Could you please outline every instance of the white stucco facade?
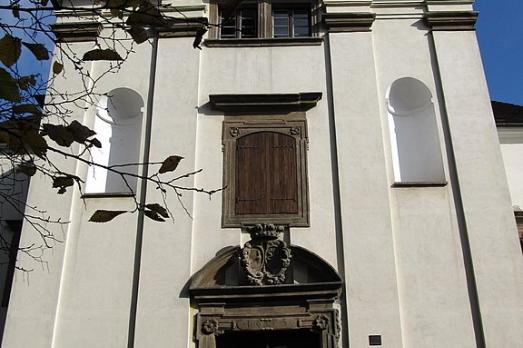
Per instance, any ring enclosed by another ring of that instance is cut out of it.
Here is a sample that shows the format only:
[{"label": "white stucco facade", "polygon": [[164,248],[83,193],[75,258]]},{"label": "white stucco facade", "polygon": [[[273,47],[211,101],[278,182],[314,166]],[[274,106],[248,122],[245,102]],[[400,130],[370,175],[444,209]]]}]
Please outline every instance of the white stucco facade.
[{"label": "white stucco facade", "polygon": [[[309,212],[309,227],[289,227],[285,241],[313,252],[336,270],[343,283],[343,290],[335,305],[340,310],[340,347],[368,347],[370,335],[380,335],[383,347],[518,347],[523,341],[523,262],[511,205],[523,205],[509,193],[476,38],[469,16],[473,14],[472,1],[413,0],[379,1],[330,0],[322,2],[320,28],[313,46],[297,39],[291,46],[267,43],[247,47],[242,45],[202,45],[202,50],[192,49],[192,37],[162,37],[156,45],[138,44],[118,75],[105,78],[96,86],[100,94],[123,87],[135,91],[143,100],[139,158],[160,161],[173,153],[184,157],[175,173],[202,172],[182,180],[180,185],[211,189],[221,188],[224,182],[223,121],[233,116],[210,106],[209,95],[321,93],[321,99],[305,113],[308,144],[306,154]],[[34,268],[29,281],[15,276],[2,343],[2,348],[197,347],[195,314],[199,311],[187,289],[193,275],[225,247],[243,245],[250,237],[239,228],[222,228],[222,191],[211,196],[185,191],[183,208],[173,193],[165,199],[175,219],[162,223],[140,219],[139,214],[125,214],[104,225],[87,222],[97,209],[133,210],[133,198],[94,195],[82,199],[76,190],[57,196],[44,179],[35,176],[29,188],[28,203],[40,205],[71,223],[55,232],[59,240],[46,255],[47,268]],[[390,89],[396,81],[410,77],[425,86],[427,99],[416,116],[422,120],[400,134],[391,129]],[[439,164],[428,173],[413,170],[420,179],[402,181],[397,168],[420,160],[402,160],[397,137],[404,137],[409,151],[428,136],[416,133],[421,126],[430,128],[431,149],[422,151]],[[99,122],[96,107],[77,111],[73,117],[94,130]],[[194,1],[183,3],[188,16],[209,16],[209,5]],[[137,198],[145,193],[147,202],[162,202],[162,195],[152,184],[143,192],[140,180],[136,186]],[[87,166],[66,162],[69,170],[85,180],[90,175]],[[65,74],[60,86],[72,89],[80,82]],[[21,243],[31,244],[30,226],[23,225]],[[104,63],[90,63],[93,77],[105,71]],[[72,44],[81,53],[93,47],[91,41]],[[518,173],[518,168],[509,168],[509,176]],[[19,259],[21,267],[32,261]],[[329,18],[340,19],[335,26]]]}]

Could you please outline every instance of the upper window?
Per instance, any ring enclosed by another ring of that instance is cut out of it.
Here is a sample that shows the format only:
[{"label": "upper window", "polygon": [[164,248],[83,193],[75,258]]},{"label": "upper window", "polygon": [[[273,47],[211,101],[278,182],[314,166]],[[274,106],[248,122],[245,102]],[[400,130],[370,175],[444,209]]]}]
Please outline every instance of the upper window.
[{"label": "upper window", "polygon": [[215,3],[211,5],[211,20],[221,24],[218,29],[211,30],[210,38],[231,39],[270,38],[291,38],[310,37],[314,34],[312,29],[314,20],[313,16],[311,16],[312,8],[310,3],[291,3],[261,2],[248,2],[239,7],[233,15],[225,15],[229,18],[224,18],[224,11]]},{"label": "upper window", "polygon": [[236,14],[228,18],[221,17],[221,38],[225,39],[234,38],[254,38],[258,37],[257,23],[258,21],[258,13],[256,4],[247,4],[249,5],[243,6],[236,11]]},{"label": "upper window", "polygon": [[310,37],[310,10],[305,7],[279,7],[273,6],[272,16],[273,32],[273,37],[277,38],[282,37],[286,38],[289,37]]},{"label": "upper window", "polygon": [[224,208],[223,223],[225,227],[235,227],[247,224],[267,222],[283,224],[294,226],[308,226],[308,207],[306,173],[306,158],[305,154],[306,142],[306,129],[305,120],[273,120],[265,119],[253,120],[251,115],[250,120],[240,121],[225,121],[224,126],[225,162],[224,181],[226,188],[224,195]]}]

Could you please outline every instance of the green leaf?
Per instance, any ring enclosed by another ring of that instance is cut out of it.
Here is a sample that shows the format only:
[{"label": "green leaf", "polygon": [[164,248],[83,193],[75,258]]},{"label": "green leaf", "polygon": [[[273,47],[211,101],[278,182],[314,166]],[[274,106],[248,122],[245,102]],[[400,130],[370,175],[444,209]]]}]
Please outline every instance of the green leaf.
[{"label": "green leaf", "polygon": [[156,212],[151,210],[144,210],[144,214],[151,219],[155,221],[162,222],[166,221]]},{"label": "green leaf", "polygon": [[89,220],[91,222],[102,223],[110,221],[116,217],[122,214],[128,212],[126,211],[121,211],[101,210],[97,210],[91,217]]},{"label": "green leaf", "polygon": [[30,113],[35,114],[36,114],[40,113],[40,109],[39,106],[32,104],[19,104],[21,105],[16,105],[12,107],[13,112],[20,114]]},{"label": "green leaf", "polygon": [[0,67],[0,99],[4,99],[8,101],[16,102],[20,100],[20,95],[17,81],[10,75],[7,71]]},{"label": "green leaf", "polygon": [[110,49],[95,49],[85,53],[82,59],[85,61],[97,61],[101,60],[114,61],[120,61],[124,59],[115,51]]},{"label": "green leaf", "polygon": [[43,44],[35,43],[29,43],[23,42],[23,45],[27,47],[33,54],[38,60],[48,60],[49,58],[49,53],[48,51]]},{"label": "green leaf", "polygon": [[53,74],[57,75],[61,73],[63,69],[63,65],[57,61],[56,60],[53,64],[52,68]]},{"label": "green leaf", "polygon": [[74,180],[73,176],[61,176],[53,178],[53,188],[59,188],[58,193],[62,194],[66,192],[66,188],[74,185]]},{"label": "green leaf", "polygon": [[20,172],[30,177],[34,175],[36,173],[37,169],[34,163],[32,162],[24,162],[19,165],[17,169]]},{"label": "green leaf", "polygon": [[72,133],[63,125],[43,124],[42,127],[43,131],[42,132],[43,136],[47,136],[61,146],[68,147],[74,142],[74,137]]},{"label": "green leaf", "polygon": [[175,170],[180,162],[183,158],[182,156],[174,155],[173,155],[164,160],[159,170],[159,174],[162,174],[167,172],[171,172]]},{"label": "green leaf", "polygon": [[21,40],[8,34],[6,34],[0,41],[0,60],[5,66],[9,67],[15,63],[19,59],[21,52]]},{"label": "green leaf", "polygon": [[169,216],[168,212],[164,207],[157,203],[152,203],[154,204],[147,204],[145,207],[150,210],[155,212],[164,218],[169,218]]},{"label": "green leaf", "polygon": [[28,75],[30,76],[25,76],[18,79],[18,85],[21,89],[26,90],[30,88],[28,87],[35,86],[36,82],[36,79],[34,75]]}]

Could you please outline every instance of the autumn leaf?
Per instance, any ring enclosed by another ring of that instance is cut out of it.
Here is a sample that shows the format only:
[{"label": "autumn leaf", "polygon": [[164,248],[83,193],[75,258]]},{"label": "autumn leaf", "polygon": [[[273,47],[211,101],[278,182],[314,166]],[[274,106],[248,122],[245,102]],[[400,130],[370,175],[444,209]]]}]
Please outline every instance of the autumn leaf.
[{"label": "autumn leaf", "polygon": [[164,160],[159,170],[159,174],[161,174],[174,171],[177,167],[179,163],[183,158],[182,156],[174,155],[168,157],[168,158]]},{"label": "autumn leaf", "polygon": [[21,89],[26,90],[30,88],[28,87],[35,86],[36,82],[36,79],[34,75],[28,75],[30,76],[25,76],[18,79],[18,85]]},{"label": "autumn leaf", "polygon": [[162,222],[166,221],[156,212],[151,210],[144,210],[144,214],[151,219],[155,221]]},{"label": "autumn leaf", "polygon": [[114,61],[120,61],[124,59],[115,51],[111,49],[95,49],[85,53],[82,59],[85,61],[97,61],[101,60]]},{"label": "autumn leaf", "polygon": [[74,142],[74,136],[64,125],[43,124],[42,127],[43,131],[42,132],[43,135],[47,136],[61,146],[68,147]]},{"label": "autumn leaf", "polygon": [[63,69],[63,65],[57,61],[56,60],[53,64],[52,68],[53,74],[57,75],[61,73]]},{"label": "autumn leaf", "polygon": [[34,175],[36,173],[37,169],[34,163],[32,162],[23,162],[25,163],[21,163],[17,168],[17,172],[18,171],[30,177]]},{"label": "autumn leaf", "polygon": [[89,220],[90,222],[101,223],[107,222],[122,214],[128,212],[126,211],[121,211],[101,210],[97,210],[91,217]]},{"label": "autumn leaf", "polygon": [[53,178],[53,188],[59,188],[58,193],[58,194],[62,194],[66,192],[66,188],[74,185],[74,180],[73,176],[61,176]]},{"label": "autumn leaf", "polygon": [[20,8],[18,4],[16,4],[12,6],[12,12],[13,16],[17,18],[18,20],[20,17]]},{"label": "autumn leaf", "polygon": [[73,139],[77,142],[80,143],[84,143],[87,139],[95,135],[96,134],[94,131],[83,125],[79,122],[75,120],[73,120],[66,128],[73,135]]},{"label": "autumn leaf", "polygon": [[102,144],[101,143],[97,138],[94,138],[87,141],[91,144],[91,145],[96,147],[97,148],[102,148]]},{"label": "autumn leaf", "polygon": [[36,114],[40,113],[40,109],[37,105],[31,104],[19,104],[21,105],[17,105],[13,106],[12,111],[16,113],[21,114],[29,113]]},{"label": "autumn leaf", "polygon": [[43,44],[35,43],[29,43],[23,42],[23,45],[27,47],[33,54],[38,60],[48,60],[49,58],[49,53],[48,51]]},{"label": "autumn leaf", "polygon": [[20,94],[17,81],[10,75],[7,71],[0,67],[0,99],[4,99],[8,101],[15,102],[20,101]]},{"label": "autumn leaf", "polygon": [[8,148],[17,153],[23,154],[28,153],[33,153],[39,157],[43,158],[47,151],[48,146],[46,141],[38,131],[33,129],[25,130],[16,129],[12,129],[10,132]]},{"label": "autumn leaf", "polygon": [[21,40],[8,34],[6,34],[0,41],[0,60],[5,66],[9,67],[17,61],[20,56],[21,52]]},{"label": "autumn leaf", "polygon": [[145,207],[150,210],[155,212],[164,218],[169,218],[169,216],[168,212],[164,207],[157,203],[152,203],[154,204],[147,204]]}]

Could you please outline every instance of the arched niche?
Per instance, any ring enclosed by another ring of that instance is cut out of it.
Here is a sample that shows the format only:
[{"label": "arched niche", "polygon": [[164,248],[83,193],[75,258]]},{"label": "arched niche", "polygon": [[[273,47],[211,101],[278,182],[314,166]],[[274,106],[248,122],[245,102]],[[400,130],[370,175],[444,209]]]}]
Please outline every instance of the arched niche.
[{"label": "arched niche", "polygon": [[387,94],[387,105],[391,144],[394,179],[396,183],[444,183],[445,179],[440,142],[435,110],[431,92],[423,82],[411,77],[407,77],[396,80],[391,86]]},{"label": "arched niche", "polygon": [[135,176],[138,172],[137,164],[140,159],[140,151],[144,101],[140,94],[130,88],[117,88],[107,93],[101,97],[98,103],[94,125],[94,130],[97,134],[96,136],[102,144],[102,148],[92,148],[91,153],[94,162],[107,166],[117,165],[118,172],[128,173],[123,180],[121,175],[96,166],[91,166],[88,171],[86,187],[86,193],[136,193],[137,180]]},{"label": "arched niche", "polygon": [[223,250],[192,277],[189,287],[192,302],[198,309],[196,320],[196,339],[198,348],[228,348],[231,341],[242,346],[254,346],[251,342],[277,337],[277,339],[308,342],[304,347],[325,348],[337,348],[340,334],[338,311],[334,308],[341,291],[342,281],[337,273],[330,265],[317,255],[299,246],[288,245],[274,234],[263,234],[255,236],[251,233],[252,239],[242,247],[230,247]]}]

